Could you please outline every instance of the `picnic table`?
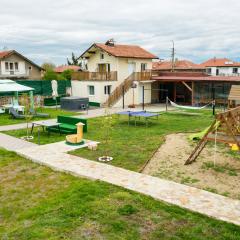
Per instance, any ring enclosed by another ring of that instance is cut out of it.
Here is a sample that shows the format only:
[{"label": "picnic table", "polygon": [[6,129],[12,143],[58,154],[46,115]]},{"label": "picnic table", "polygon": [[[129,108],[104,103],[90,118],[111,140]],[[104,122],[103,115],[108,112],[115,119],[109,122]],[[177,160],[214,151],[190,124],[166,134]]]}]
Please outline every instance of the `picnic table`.
[{"label": "picnic table", "polygon": [[145,123],[147,127],[148,125],[148,119],[150,118],[154,118],[155,116],[157,120],[159,115],[159,113],[155,113],[144,111],[124,111],[116,113],[118,115],[127,115],[128,117],[128,126],[130,123],[131,117],[134,117],[135,125],[136,127],[137,119],[141,120],[139,119],[142,118],[140,117],[145,118]]},{"label": "picnic table", "polygon": [[[44,133],[45,129],[45,128],[49,127],[53,127],[58,126],[59,133],[61,136],[61,131],[59,126],[60,124],[60,123],[50,120],[52,121],[40,121],[32,122],[31,134],[32,134],[35,126],[38,126],[38,144],[40,144],[40,131],[39,127],[42,127]],[[50,135],[50,133],[48,130],[48,134]]]}]

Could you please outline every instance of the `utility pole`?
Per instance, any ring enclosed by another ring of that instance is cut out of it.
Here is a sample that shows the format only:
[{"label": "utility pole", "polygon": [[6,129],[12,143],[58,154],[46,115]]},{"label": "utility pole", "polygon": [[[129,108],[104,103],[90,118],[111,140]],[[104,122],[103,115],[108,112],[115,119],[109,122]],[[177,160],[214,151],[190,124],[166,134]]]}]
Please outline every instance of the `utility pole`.
[{"label": "utility pole", "polygon": [[172,72],[174,72],[175,64],[175,45],[173,39],[172,42],[173,44],[171,56],[172,60]]}]

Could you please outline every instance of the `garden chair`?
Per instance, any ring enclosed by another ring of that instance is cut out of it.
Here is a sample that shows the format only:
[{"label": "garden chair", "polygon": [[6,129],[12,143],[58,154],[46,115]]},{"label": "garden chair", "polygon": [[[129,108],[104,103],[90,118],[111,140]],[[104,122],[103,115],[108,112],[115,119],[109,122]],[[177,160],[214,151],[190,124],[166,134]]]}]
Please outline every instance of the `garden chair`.
[{"label": "garden chair", "polygon": [[9,111],[9,112],[12,117],[12,118],[19,119],[23,119],[26,117],[23,115],[18,113],[14,108],[10,108]]},{"label": "garden chair", "polygon": [[50,117],[50,115],[46,113],[39,113],[34,110],[35,109],[30,109],[29,111],[31,112],[29,113],[35,117],[41,117],[46,118]]}]

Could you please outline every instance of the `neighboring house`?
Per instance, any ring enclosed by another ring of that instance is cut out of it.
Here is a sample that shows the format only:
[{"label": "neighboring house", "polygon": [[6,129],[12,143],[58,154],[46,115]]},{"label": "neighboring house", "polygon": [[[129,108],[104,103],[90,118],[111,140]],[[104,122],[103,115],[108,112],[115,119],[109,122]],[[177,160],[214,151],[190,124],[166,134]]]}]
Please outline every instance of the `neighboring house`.
[{"label": "neighboring house", "polygon": [[153,71],[156,72],[168,72],[172,71],[183,72],[204,72],[205,70],[205,68],[203,66],[199,65],[187,60],[178,60],[176,59],[173,65],[172,61],[164,61],[154,62],[153,65]]},{"label": "neighboring house", "polygon": [[201,64],[201,66],[206,68],[207,75],[208,74],[214,76],[239,76],[240,74],[240,64],[239,62],[235,62],[227,58],[212,58]]},{"label": "neighboring house", "polygon": [[[142,101],[142,92],[143,86],[150,91],[145,93],[146,103],[151,103],[151,72],[153,59],[158,59],[158,57],[138,46],[130,45],[122,45],[116,44],[111,40],[104,44],[100,43],[94,43],[80,56],[88,61],[88,71],[83,72],[73,73],[72,82],[72,91],[75,96],[89,97],[89,101],[113,106],[114,105],[122,105],[123,100],[125,105],[140,104]],[[130,88],[135,85],[135,90]],[[122,97],[124,91],[124,99]]]},{"label": "neighboring house", "polygon": [[1,51],[0,54],[0,79],[41,79],[41,75],[43,70],[42,68],[33,62],[16,51],[14,50],[9,50],[7,51]]},{"label": "neighboring house", "polygon": [[70,65],[61,65],[63,66],[59,66],[54,69],[54,72],[61,74],[62,73],[66,70],[73,70],[75,72],[81,71],[81,67],[80,66]]}]

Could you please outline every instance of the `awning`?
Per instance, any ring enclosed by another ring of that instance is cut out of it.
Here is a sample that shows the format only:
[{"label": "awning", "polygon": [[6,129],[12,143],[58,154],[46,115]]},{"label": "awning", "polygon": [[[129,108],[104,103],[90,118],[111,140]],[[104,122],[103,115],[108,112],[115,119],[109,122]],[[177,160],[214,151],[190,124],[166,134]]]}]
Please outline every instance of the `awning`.
[{"label": "awning", "polygon": [[30,87],[29,87],[19,84],[14,81],[10,80],[0,80],[0,93],[13,92],[23,92],[32,91],[35,89]]}]

